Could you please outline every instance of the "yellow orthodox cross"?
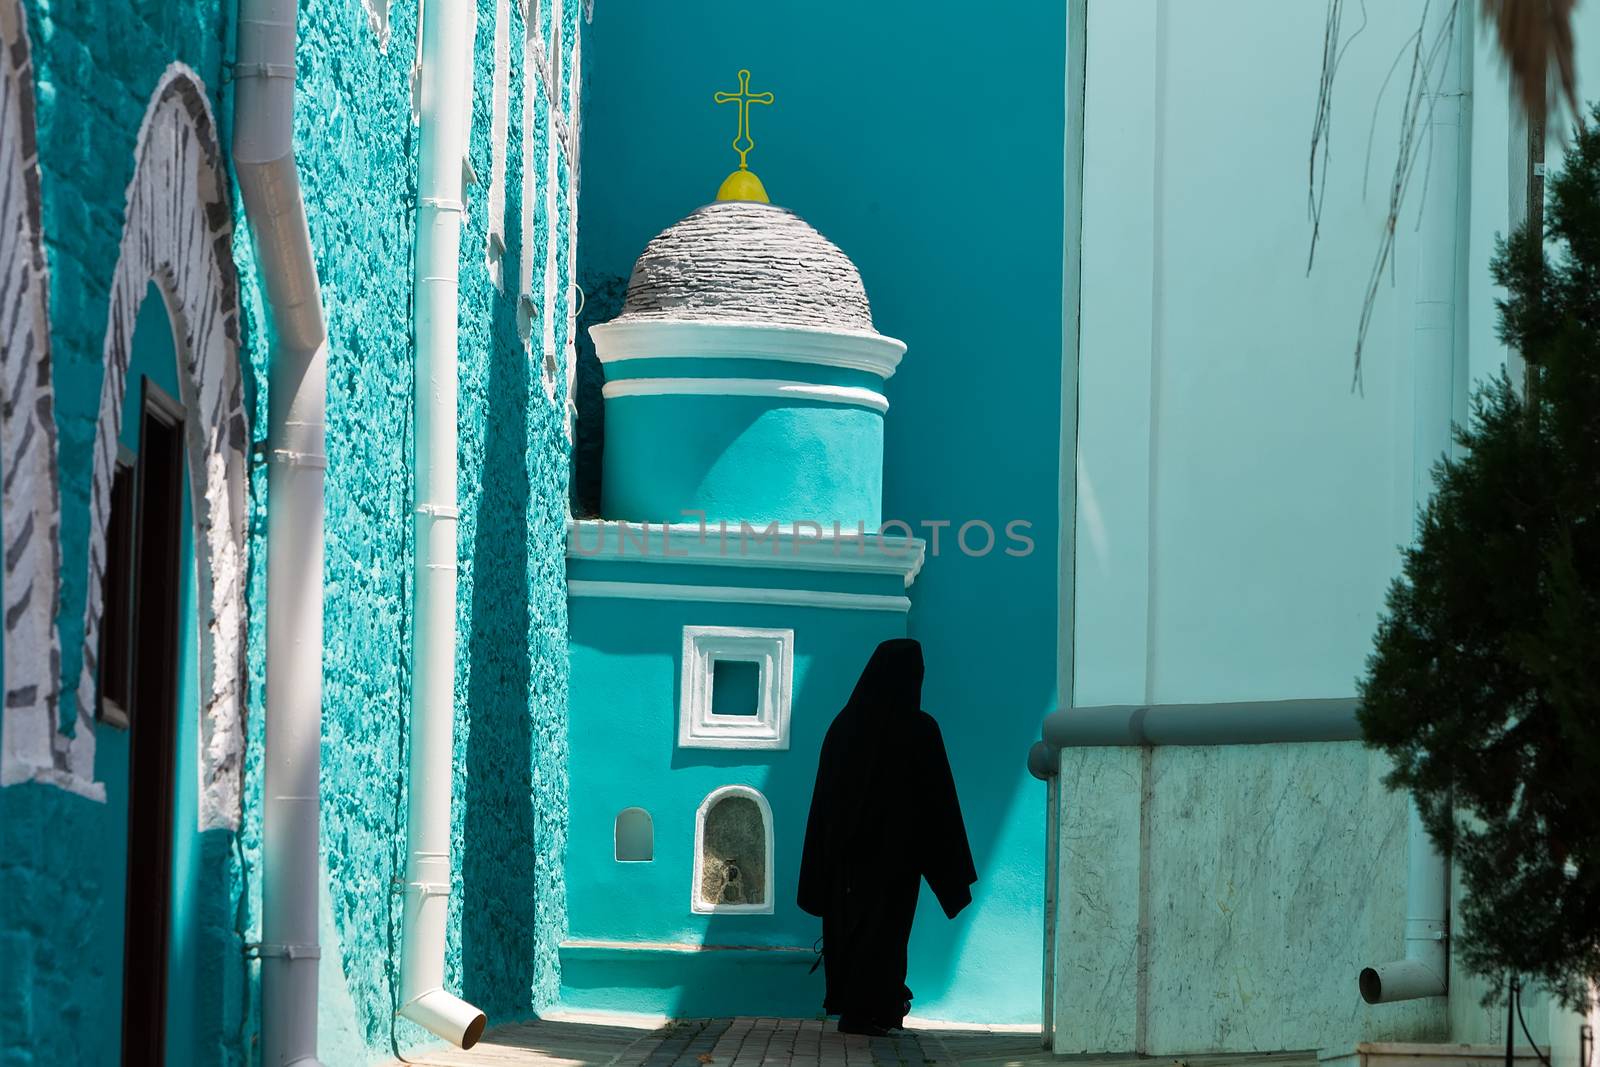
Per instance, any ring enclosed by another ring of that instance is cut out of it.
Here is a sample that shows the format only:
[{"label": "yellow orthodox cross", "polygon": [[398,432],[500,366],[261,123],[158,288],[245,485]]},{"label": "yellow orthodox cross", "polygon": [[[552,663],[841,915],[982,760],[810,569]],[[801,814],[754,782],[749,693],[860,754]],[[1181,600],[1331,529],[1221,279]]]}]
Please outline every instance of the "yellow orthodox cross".
[{"label": "yellow orthodox cross", "polygon": [[749,91],[750,72],[746,69],[738,71],[739,92],[718,91],[714,95],[715,104],[735,103],[738,108],[738,129],[731,145],[740,157],[739,168],[724,181],[718,193],[717,200],[751,200],[765,203],[769,201],[760,179],[747,167],[747,155],[756,145],[750,131],[750,104],[772,105],[776,100],[772,92],[753,93]]}]

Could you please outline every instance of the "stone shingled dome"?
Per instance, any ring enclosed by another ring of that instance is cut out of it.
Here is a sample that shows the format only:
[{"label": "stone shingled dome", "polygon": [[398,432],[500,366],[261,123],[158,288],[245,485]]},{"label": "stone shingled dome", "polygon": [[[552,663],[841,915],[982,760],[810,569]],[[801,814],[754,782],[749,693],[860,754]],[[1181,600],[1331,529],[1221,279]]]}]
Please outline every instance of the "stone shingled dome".
[{"label": "stone shingled dome", "polygon": [[791,210],[749,201],[720,201],[701,207],[651,240],[636,262],[629,281],[624,308],[616,321],[682,320],[758,323],[875,332],[861,276],[849,257]]}]

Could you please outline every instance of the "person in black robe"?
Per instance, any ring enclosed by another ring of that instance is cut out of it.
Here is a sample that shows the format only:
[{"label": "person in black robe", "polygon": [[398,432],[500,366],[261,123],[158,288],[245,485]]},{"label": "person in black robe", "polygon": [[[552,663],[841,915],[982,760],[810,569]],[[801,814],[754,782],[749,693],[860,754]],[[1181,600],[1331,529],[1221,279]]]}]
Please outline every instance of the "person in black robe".
[{"label": "person in black robe", "polygon": [[919,707],[924,670],[920,644],[908,638],[880,643],[824,739],[804,843],[799,880],[798,905],[823,920],[822,955],[826,982],[825,1013],[838,1016],[841,1032],[879,1035],[902,1025],[913,995],[906,985],[907,948],[921,882],[924,877],[950,919],[971,903],[971,887],[977,880],[948,758],[937,722]]}]

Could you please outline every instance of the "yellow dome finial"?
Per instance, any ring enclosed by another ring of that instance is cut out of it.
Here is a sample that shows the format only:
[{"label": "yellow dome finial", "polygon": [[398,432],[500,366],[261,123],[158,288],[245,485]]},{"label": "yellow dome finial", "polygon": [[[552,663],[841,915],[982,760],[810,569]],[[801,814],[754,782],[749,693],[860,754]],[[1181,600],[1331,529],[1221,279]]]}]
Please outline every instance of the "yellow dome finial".
[{"label": "yellow dome finial", "polygon": [[738,71],[739,89],[737,93],[719,91],[713,95],[716,104],[734,103],[738,105],[738,131],[731,145],[740,157],[739,168],[725,179],[718,191],[717,200],[738,200],[770,203],[769,199],[759,178],[747,166],[747,155],[756,145],[750,133],[749,108],[751,104],[771,105],[776,101],[773,92],[753,93],[749,91],[750,72],[746,69]]}]

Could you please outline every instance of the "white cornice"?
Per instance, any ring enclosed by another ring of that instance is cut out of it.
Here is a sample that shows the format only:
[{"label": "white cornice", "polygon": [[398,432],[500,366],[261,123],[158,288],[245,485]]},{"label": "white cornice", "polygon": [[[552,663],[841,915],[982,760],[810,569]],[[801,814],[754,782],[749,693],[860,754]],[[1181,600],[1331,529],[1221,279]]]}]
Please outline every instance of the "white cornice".
[{"label": "white cornice", "polygon": [[859,387],[824,385],[800,382],[749,378],[701,378],[671,377],[667,378],[630,378],[607,382],[601,391],[604,398],[647,396],[738,396],[810,401],[871,408],[881,414],[887,412],[888,402],[884,395],[873,390]]},{"label": "white cornice", "polygon": [[598,359],[603,363],[635,359],[668,358],[728,358],[757,359],[840,367],[873,373],[886,379],[894,373],[907,347],[904,342],[872,332],[754,323],[659,319],[639,319],[598,324],[589,328]]},{"label": "white cornice", "polygon": [[912,602],[905,596],[796,589],[664,584],[649,582],[586,580],[568,580],[569,597],[615,598],[619,599],[692,601],[893,612],[903,613],[909,611]]},{"label": "white cornice", "polygon": [[771,536],[767,526],[753,524],[744,536],[736,523],[728,526],[725,536],[715,523],[707,523],[703,531],[700,523],[643,523],[598,519],[568,520],[568,559],[604,562],[633,562],[789,569],[837,573],[898,574],[908,588],[919,574],[925,560],[926,546],[923,539],[871,533],[859,534],[847,528],[838,533],[804,524],[799,532],[794,525],[779,525]]}]

